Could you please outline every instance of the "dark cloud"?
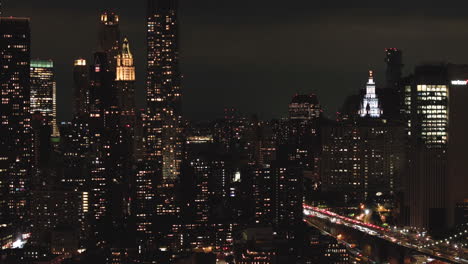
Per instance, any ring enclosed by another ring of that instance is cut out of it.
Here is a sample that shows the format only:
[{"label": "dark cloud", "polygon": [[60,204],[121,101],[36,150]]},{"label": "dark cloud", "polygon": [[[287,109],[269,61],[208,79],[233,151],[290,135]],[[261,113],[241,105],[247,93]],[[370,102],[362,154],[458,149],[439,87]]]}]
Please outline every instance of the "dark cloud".
[{"label": "dark cloud", "polygon": [[[180,17],[181,21],[182,65],[184,77],[184,110],[188,118],[212,118],[221,112],[224,106],[234,106],[245,112],[259,113],[261,117],[268,118],[282,116],[292,95],[297,92],[316,92],[328,113],[336,112],[346,95],[357,91],[364,85],[367,69],[376,69],[378,81],[382,80],[384,47],[397,47],[403,49],[407,73],[420,61],[444,60],[459,63],[468,62],[468,54],[465,47],[468,42],[468,20],[464,11],[468,6],[467,1],[437,1],[433,0],[393,1],[350,1],[340,0],[330,1],[242,0],[232,1],[198,0],[181,0]],[[121,25],[123,33],[129,36],[137,60],[139,101],[140,106],[144,106],[145,49],[145,1],[88,0],[74,1],[52,0],[3,0],[5,14],[32,17],[33,39],[33,57],[53,58],[57,65],[60,119],[69,119],[72,84],[72,62],[75,57],[90,57],[96,45],[98,16],[102,10],[111,9],[121,14]]]}]

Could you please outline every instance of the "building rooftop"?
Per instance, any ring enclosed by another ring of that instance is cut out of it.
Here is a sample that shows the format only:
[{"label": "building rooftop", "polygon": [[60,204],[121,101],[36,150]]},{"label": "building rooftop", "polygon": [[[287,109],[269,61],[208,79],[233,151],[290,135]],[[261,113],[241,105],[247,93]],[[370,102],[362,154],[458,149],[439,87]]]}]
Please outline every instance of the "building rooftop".
[{"label": "building rooftop", "polygon": [[291,104],[297,103],[298,104],[306,103],[313,104],[318,104],[319,102],[317,96],[314,94],[296,94],[293,98],[291,102]]}]

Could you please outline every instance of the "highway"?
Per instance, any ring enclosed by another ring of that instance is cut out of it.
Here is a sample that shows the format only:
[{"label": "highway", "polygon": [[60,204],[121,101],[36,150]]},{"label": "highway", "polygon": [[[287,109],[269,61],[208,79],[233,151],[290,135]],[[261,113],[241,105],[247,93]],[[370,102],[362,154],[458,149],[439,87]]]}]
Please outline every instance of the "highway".
[{"label": "highway", "polygon": [[467,249],[459,245],[455,244],[452,245],[449,241],[442,243],[439,241],[435,241],[426,235],[408,230],[395,228],[385,228],[375,225],[363,222],[337,214],[328,210],[304,205],[304,212],[305,220],[310,217],[317,217],[333,224],[338,225],[342,225],[359,231],[368,235],[376,237],[398,245],[421,253],[425,255],[433,257],[440,260],[448,261],[454,263],[468,263]]}]

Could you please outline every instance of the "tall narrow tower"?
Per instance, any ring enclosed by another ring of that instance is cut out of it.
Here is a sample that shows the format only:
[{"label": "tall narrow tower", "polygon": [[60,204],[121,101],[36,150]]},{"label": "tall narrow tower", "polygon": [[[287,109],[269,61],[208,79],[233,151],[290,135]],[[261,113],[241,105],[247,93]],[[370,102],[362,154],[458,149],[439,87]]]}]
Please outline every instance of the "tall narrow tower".
[{"label": "tall narrow tower", "polygon": [[90,94],[89,85],[90,87],[89,78],[89,67],[85,59],[80,58],[75,60],[74,65],[73,71],[74,91],[73,111],[74,117],[85,116],[89,114]]},{"label": "tall narrow tower", "polygon": [[387,48],[386,50],[385,48],[386,56],[385,61],[387,65],[386,76],[386,87],[384,88],[397,89],[402,76],[403,65],[402,56],[402,51],[398,49],[394,48]]},{"label": "tall narrow tower", "polygon": [[373,75],[373,71],[369,71],[369,79],[367,83],[366,88],[364,95],[364,96],[359,113],[361,117],[365,117],[368,116],[374,118],[376,118],[380,117],[382,113],[379,102],[376,92],[376,86],[375,84]]},{"label": "tall narrow tower", "polygon": [[112,12],[104,12],[101,16],[100,20],[99,41],[99,47],[101,52],[107,53],[109,62],[110,70],[115,72],[117,56],[119,52],[120,48],[120,39],[119,16]]},{"label": "tall narrow tower", "polygon": [[176,224],[179,218],[180,208],[176,202],[176,185],[179,178],[182,153],[181,152],[181,76],[179,70],[179,52],[177,12],[178,0],[147,0],[148,7],[147,22],[147,106],[144,124],[145,128],[146,146],[145,162],[137,177],[137,200],[138,232],[144,236],[140,241],[144,242],[146,247],[152,247],[156,243],[172,251],[170,239],[174,237],[171,233],[171,225]]},{"label": "tall narrow tower", "polygon": [[164,182],[172,182],[176,181],[179,175],[180,159],[180,149],[181,145],[180,136],[181,110],[181,76],[179,70],[179,56],[178,33],[177,14],[178,0],[148,0],[148,26],[147,41],[148,49],[147,60],[148,64],[147,83],[147,97],[148,135],[147,139],[149,160],[155,165],[157,165],[157,174]]},{"label": "tall narrow tower", "polygon": [[117,91],[118,105],[122,115],[124,125],[129,125],[133,126],[134,121],[132,121],[135,117],[135,81],[135,69],[133,56],[131,52],[129,42],[127,38],[124,38],[123,42],[122,47],[117,57],[117,70],[116,79]]}]

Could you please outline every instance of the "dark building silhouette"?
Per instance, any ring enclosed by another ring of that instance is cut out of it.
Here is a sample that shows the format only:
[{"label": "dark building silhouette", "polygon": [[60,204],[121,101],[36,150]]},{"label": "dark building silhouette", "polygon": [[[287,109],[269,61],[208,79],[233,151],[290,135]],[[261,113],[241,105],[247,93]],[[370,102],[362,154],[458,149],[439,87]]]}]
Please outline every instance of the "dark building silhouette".
[{"label": "dark building silhouette", "polygon": [[26,220],[28,201],[28,194],[30,185],[32,164],[32,147],[30,101],[30,32],[29,19],[21,18],[0,18],[0,62],[1,72],[0,79],[1,93],[0,98],[2,102],[0,106],[0,135],[0,176],[2,180],[0,186],[0,223],[9,225],[13,224],[19,225]]},{"label": "dark building silhouette", "polygon": [[402,120],[403,116],[402,115],[403,108],[404,92],[402,86],[402,71],[404,66],[403,61],[403,53],[401,50],[394,48],[386,48],[385,51],[386,55],[385,59],[386,65],[385,83],[382,88],[378,89],[377,92],[381,98],[381,102],[383,113],[382,117],[393,121],[398,120]]},{"label": "dark building silhouette", "polygon": [[117,58],[121,45],[121,38],[119,24],[119,16],[113,12],[104,12],[101,16],[100,20],[99,37],[98,35],[99,43],[99,50],[108,54],[108,61],[111,71],[115,71]]},{"label": "dark building silhouette", "polygon": [[73,76],[74,85],[73,104],[73,117],[84,117],[88,115],[90,110],[90,87],[89,75],[90,69],[88,65],[86,60],[81,58],[74,61]]},{"label": "dark building silhouette", "polygon": [[398,89],[403,72],[402,71],[404,66],[403,61],[403,53],[401,50],[394,48],[388,48],[384,50],[386,53],[385,62],[387,66],[385,77],[386,75],[386,83],[385,88],[390,89]]}]

